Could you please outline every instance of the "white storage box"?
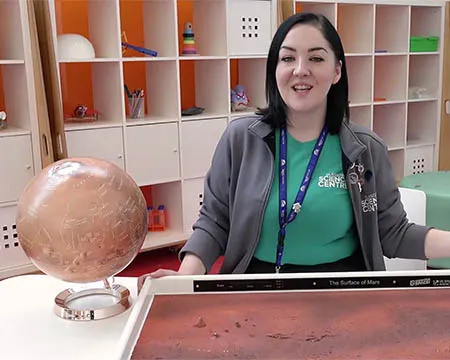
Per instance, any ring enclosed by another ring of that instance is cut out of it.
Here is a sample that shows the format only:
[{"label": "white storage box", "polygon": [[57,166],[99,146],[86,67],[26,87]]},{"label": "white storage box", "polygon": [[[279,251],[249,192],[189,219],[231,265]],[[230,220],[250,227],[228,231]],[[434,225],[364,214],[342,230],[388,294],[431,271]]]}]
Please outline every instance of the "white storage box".
[{"label": "white storage box", "polygon": [[271,1],[265,0],[230,0],[228,6],[228,35],[229,53],[232,56],[247,55],[267,55],[270,46],[271,38]]}]

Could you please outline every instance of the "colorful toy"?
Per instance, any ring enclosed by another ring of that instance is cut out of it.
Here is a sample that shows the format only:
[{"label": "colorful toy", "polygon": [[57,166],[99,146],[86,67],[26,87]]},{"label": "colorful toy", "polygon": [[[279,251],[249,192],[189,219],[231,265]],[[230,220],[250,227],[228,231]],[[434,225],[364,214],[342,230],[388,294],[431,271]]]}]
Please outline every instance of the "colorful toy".
[{"label": "colorful toy", "polygon": [[231,89],[231,107],[232,111],[242,111],[247,110],[250,102],[250,99],[246,93],[245,87],[242,85],[237,84],[234,88],[235,89]]},{"label": "colorful toy", "polygon": [[130,44],[127,39],[126,34],[125,32],[122,32],[122,37],[126,40],[121,42],[122,50],[122,54],[125,54],[128,49],[130,49],[146,55],[149,56],[156,57],[158,53],[157,52],[157,51],[142,47]]},{"label": "colorful toy", "polygon": [[193,27],[191,23],[189,22],[184,23],[183,42],[182,55],[198,55],[196,50],[195,43],[195,35],[193,31]]},{"label": "colorful toy", "polygon": [[66,115],[64,119],[65,122],[93,122],[98,120],[99,112],[95,110],[89,109],[86,105],[82,104],[80,104],[75,107],[71,115]]},{"label": "colorful toy", "polygon": [[151,231],[162,231],[166,230],[166,217],[165,206],[163,205],[159,205],[156,210],[151,205],[147,207],[148,215],[148,230]]}]

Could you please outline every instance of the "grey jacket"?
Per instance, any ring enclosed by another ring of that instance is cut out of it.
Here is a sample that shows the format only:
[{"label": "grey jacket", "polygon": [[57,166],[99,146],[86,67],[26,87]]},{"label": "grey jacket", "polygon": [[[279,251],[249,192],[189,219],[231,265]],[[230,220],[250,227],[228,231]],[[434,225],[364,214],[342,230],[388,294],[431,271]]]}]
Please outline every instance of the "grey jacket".
[{"label": "grey jacket", "polygon": [[[209,170],[205,178],[203,205],[198,219],[193,227],[194,232],[180,251],[180,260],[188,252],[194,253],[202,260],[208,271],[219,256],[224,255],[221,273],[244,273],[257,247],[264,212],[273,181],[275,137],[271,126],[261,121],[258,115],[233,120],[229,125],[219,141]],[[408,222],[403,208],[386,147],[382,140],[374,133],[367,129],[351,123],[343,123],[340,133],[343,167],[354,210],[355,223],[367,269],[375,271],[385,270],[383,255],[389,258],[403,258],[426,259],[424,251],[425,236],[429,228]],[[319,219],[322,224],[327,219]]]}]

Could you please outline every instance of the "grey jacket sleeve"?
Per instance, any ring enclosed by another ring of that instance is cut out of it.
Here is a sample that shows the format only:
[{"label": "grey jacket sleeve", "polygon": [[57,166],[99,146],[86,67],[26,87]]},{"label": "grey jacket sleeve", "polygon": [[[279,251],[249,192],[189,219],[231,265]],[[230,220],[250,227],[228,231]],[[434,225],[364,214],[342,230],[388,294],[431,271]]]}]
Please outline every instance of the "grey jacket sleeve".
[{"label": "grey jacket sleeve", "polygon": [[430,228],[409,222],[402,204],[399,191],[395,181],[394,171],[391,164],[386,146],[378,143],[376,154],[373,159],[375,167],[377,195],[379,235],[384,254],[387,258],[393,258],[426,259],[425,252],[425,238],[426,234]]},{"label": "grey jacket sleeve", "polygon": [[229,196],[231,164],[231,151],[228,127],[219,141],[213,156],[211,166],[205,177],[203,202],[198,219],[193,226],[193,233],[181,250],[179,256],[181,261],[187,252],[192,253],[199,257],[202,261],[208,272],[219,256],[223,254],[228,240],[229,226]]}]

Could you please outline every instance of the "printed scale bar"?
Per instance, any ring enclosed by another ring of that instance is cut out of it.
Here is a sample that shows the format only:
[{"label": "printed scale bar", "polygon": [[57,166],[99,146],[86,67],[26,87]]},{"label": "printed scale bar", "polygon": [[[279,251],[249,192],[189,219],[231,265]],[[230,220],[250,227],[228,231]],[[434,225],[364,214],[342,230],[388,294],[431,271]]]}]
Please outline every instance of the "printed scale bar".
[{"label": "printed scale bar", "polygon": [[328,277],[306,278],[301,278],[245,279],[203,280],[193,280],[193,292],[229,292],[252,291],[309,290],[338,290],[379,289],[410,288],[429,288],[450,287],[450,275],[436,275],[422,276],[413,275],[409,276],[388,276]]}]

